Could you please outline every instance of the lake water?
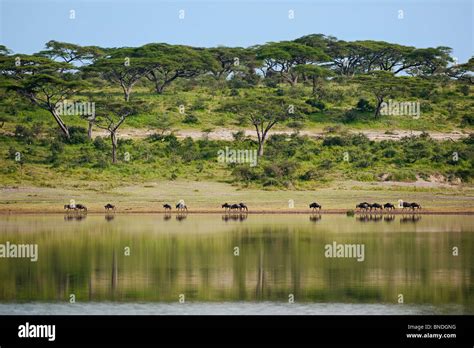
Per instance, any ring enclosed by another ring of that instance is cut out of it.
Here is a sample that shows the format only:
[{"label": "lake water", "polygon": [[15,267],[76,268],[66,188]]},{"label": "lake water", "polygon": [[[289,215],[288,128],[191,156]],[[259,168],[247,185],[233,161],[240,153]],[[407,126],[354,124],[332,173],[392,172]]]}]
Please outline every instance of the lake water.
[{"label": "lake water", "polygon": [[282,314],[474,314],[474,217],[458,215],[347,216],[343,215],[235,215],[197,214],[179,215],[145,214],[85,215],[71,214],[67,215],[0,215],[0,245],[36,244],[38,249],[37,262],[31,262],[29,258],[0,258],[0,314]]}]

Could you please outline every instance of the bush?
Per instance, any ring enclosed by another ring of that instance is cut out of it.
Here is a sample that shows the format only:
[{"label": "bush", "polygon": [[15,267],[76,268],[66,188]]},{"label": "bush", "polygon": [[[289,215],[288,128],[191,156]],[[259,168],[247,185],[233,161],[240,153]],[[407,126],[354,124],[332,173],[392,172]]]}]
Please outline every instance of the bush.
[{"label": "bush", "polygon": [[304,181],[308,181],[313,180],[319,178],[321,178],[321,174],[317,171],[313,169],[309,169],[311,170],[307,170],[304,174],[300,175],[300,179]]},{"label": "bush", "polygon": [[309,99],[305,101],[305,103],[313,107],[319,109],[322,113],[322,111],[326,110],[326,105],[324,102],[317,100],[313,99]]},{"label": "bush", "polygon": [[68,128],[70,136],[69,140],[63,134],[62,137],[64,142],[71,144],[83,144],[89,141],[87,133],[87,129],[86,129],[82,127],[72,126]]},{"label": "bush", "polygon": [[474,115],[470,114],[467,114],[463,116],[461,122],[461,126],[470,126],[474,125]]},{"label": "bush", "polygon": [[182,122],[188,124],[197,124],[199,121],[199,119],[193,114],[187,114]]},{"label": "bush", "polygon": [[356,121],[358,117],[358,113],[356,110],[352,109],[345,111],[344,113],[341,120],[345,123],[350,123]]},{"label": "bush", "polygon": [[96,137],[93,142],[93,145],[95,149],[99,150],[104,151],[108,149],[108,146],[106,142],[103,137]]},{"label": "bush", "polygon": [[346,139],[343,138],[339,136],[329,136],[325,138],[324,139],[322,145],[325,146],[342,146],[346,145]]},{"label": "bush", "polygon": [[458,90],[462,95],[467,96],[468,96],[470,92],[470,88],[469,85],[465,84],[464,84],[460,86],[459,85]]},{"label": "bush", "polygon": [[232,134],[234,141],[238,141],[239,142],[243,140],[244,140],[245,136],[245,132],[244,130],[240,130],[234,133],[232,133]]},{"label": "bush", "polygon": [[370,104],[368,100],[361,98],[358,102],[356,106],[356,110],[362,112],[371,112],[375,110],[373,106]]},{"label": "bush", "polygon": [[34,138],[35,135],[31,129],[25,126],[21,125],[16,125],[14,133],[15,137],[25,142],[31,142]]}]

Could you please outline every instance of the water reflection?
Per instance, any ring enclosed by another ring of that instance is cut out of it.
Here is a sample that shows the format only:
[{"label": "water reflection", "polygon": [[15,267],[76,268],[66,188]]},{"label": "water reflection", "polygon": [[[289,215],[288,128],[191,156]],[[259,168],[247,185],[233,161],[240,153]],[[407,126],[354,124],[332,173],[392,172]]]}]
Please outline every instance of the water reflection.
[{"label": "water reflection", "polygon": [[383,219],[383,215],[381,214],[361,214],[356,216],[356,220],[360,221],[361,222],[377,222],[382,220]]},{"label": "water reflection", "polygon": [[223,214],[221,218],[223,221],[227,222],[231,220],[232,221],[245,221],[248,217],[248,213],[239,213],[229,212],[224,214]]},{"label": "water reflection", "polygon": [[186,219],[188,214],[187,212],[180,212],[178,213],[177,213],[175,218],[177,219],[175,220],[180,222]]},{"label": "water reflection", "polygon": [[309,220],[313,222],[317,222],[321,220],[322,216],[321,214],[312,214],[309,216]]},{"label": "water reflection", "polygon": [[87,218],[87,213],[81,212],[69,212],[64,215],[64,220],[67,221],[81,221]]},{"label": "water reflection", "polygon": [[[474,231],[473,216],[418,216],[368,215],[362,219],[337,215],[290,215],[254,215],[247,220],[247,214],[201,215],[183,213],[175,215],[165,214],[162,219],[154,215],[112,214],[113,223],[102,215],[91,214],[79,224],[70,223],[69,217],[58,216],[10,215],[0,216],[0,243],[38,243],[38,261],[34,263],[23,259],[0,259],[0,302],[36,301],[63,302],[74,292],[77,301],[158,302],[176,302],[178,294],[185,294],[187,302],[269,301],[288,302],[288,294],[293,294],[298,302],[374,304],[379,303],[396,304],[398,294],[403,293],[406,302],[413,306],[429,304],[435,306],[455,304],[467,313],[474,313]],[[334,243],[365,244],[364,262],[358,262],[352,258],[326,258],[325,245]],[[454,258],[451,248],[462,245],[462,252]],[[368,223],[373,222],[393,222],[399,219],[417,223]],[[240,252],[235,255],[236,246]]]},{"label": "water reflection", "polygon": [[106,213],[104,217],[105,217],[105,220],[109,222],[113,220],[114,220],[115,216],[115,213]]},{"label": "water reflection", "polygon": [[411,214],[409,215],[403,215],[400,219],[400,223],[416,223],[420,221],[422,217],[423,216],[415,214]]}]

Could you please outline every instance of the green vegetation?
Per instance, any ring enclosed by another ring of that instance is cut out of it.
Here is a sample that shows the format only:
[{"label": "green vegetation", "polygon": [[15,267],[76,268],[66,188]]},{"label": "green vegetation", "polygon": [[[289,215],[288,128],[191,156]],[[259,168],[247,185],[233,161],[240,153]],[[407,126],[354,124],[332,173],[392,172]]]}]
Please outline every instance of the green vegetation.
[{"label": "green vegetation", "polygon": [[[471,182],[473,177],[474,142],[472,135],[458,141],[435,141],[426,134],[394,140],[377,142],[348,130],[376,129],[388,132],[399,129],[430,131],[472,130],[474,100],[472,96],[473,61],[455,65],[447,47],[421,49],[378,41],[347,42],[323,35],[309,35],[292,41],[273,42],[248,48],[203,48],[153,43],[142,46],[111,49],[50,41],[44,50],[34,55],[14,54],[4,46],[0,46],[0,174],[4,185],[32,184],[41,185],[64,179],[123,183],[156,180],[205,180],[235,183],[249,187],[269,188],[310,189],[334,180],[379,181],[411,181],[441,176],[448,182]],[[227,147],[237,150],[257,150],[259,165],[217,163],[217,152]],[[419,102],[422,117],[384,115],[381,111],[382,105],[392,99],[401,102]],[[176,138],[174,130],[193,129],[208,134],[215,128],[232,129],[234,140]],[[150,136],[138,138],[120,138],[120,132],[126,129],[152,132]],[[96,105],[91,115],[75,110],[65,113],[64,108],[88,103]],[[303,129],[325,130],[325,136],[317,138],[303,135]],[[292,134],[274,134],[275,130],[291,129]],[[256,137],[245,136],[244,129],[252,129]],[[104,129],[107,139],[92,134]]]}]

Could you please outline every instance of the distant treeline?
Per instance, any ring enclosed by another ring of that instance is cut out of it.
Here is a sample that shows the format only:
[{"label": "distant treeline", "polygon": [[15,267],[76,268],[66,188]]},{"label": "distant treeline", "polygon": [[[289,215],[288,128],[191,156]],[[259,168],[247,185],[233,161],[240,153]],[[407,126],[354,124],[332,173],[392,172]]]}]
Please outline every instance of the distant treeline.
[{"label": "distant treeline", "polygon": [[[307,114],[308,105],[289,94],[268,92],[284,84],[294,87],[301,84],[312,87],[311,106],[323,110],[321,87],[330,80],[340,84],[355,83],[360,90],[370,93],[375,101],[374,107],[361,98],[357,110],[371,111],[376,118],[380,116],[382,107],[389,98],[429,97],[436,87],[454,83],[459,84],[463,95],[468,96],[470,92],[469,85],[474,82],[474,58],[463,64],[456,62],[449,47],[420,48],[370,40],[348,42],[320,34],[312,34],[290,41],[271,42],[246,48],[236,47],[223,47],[203,48],[161,43],[152,43],[137,47],[106,48],[53,41],[49,41],[43,51],[30,55],[12,53],[6,46],[0,46],[0,93],[3,100],[2,109],[19,109],[18,96],[47,111],[51,114],[65,137],[69,139],[71,134],[59,107],[67,100],[78,100],[87,103],[100,100],[100,105],[93,105],[94,113],[81,115],[88,123],[90,140],[93,127],[100,127],[109,133],[112,144],[113,163],[117,161],[117,131],[129,116],[146,113],[151,103],[141,98],[131,98],[134,86],[140,83],[147,83],[152,85],[157,94],[162,94],[171,84],[180,79],[192,80],[199,78],[214,79],[233,89],[243,86],[252,90],[251,94],[231,93],[233,101],[219,100],[220,109],[237,117],[246,117],[256,130],[258,141],[258,155],[263,157],[265,141],[269,138],[269,132],[276,124],[290,120],[294,123],[302,115]],[[100,98],[95,94],[104,84],[115,86],[123,91],[123,101],[114,98]],[[351,119],[358,115],[348,114],[346,118]],[[12,93],[17,99],[7,99]]]}]

